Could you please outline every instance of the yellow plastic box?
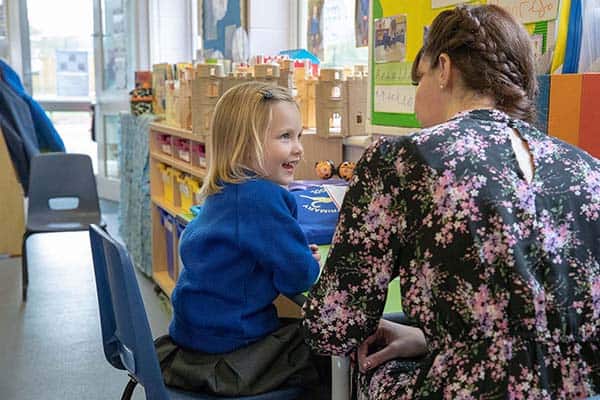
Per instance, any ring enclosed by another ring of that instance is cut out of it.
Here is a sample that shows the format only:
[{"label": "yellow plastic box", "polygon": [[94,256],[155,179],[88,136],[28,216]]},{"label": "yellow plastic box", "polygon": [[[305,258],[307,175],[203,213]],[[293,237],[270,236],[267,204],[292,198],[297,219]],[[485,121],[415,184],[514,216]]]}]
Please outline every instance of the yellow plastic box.
[{"label": "yellow plastic box", "polygon": [[176,205],[175,198],[175,184],[180,177],[182,173],[181,171],[168,167],[166,169],[170,179],[168,179],[168,185],[164,185],[164,198],[166,202],[172,205]]},{"label": "yellow plastic box", "polygon": [[163,197],[164,201],[173,204],[173,186],[172,177],[169,173],[170,168],[163,164],[158,162],[157,166],[161,176]]},{"label": "yellow plastic box", "polygon": [[177,183],[179,187],[180,198],[181,202],[181,207],[185,212],[189,212],[189,210],[192,204],[192,194],[190,190],[188,182],[190,178],[188,175],[182,174],[177,179]]}]

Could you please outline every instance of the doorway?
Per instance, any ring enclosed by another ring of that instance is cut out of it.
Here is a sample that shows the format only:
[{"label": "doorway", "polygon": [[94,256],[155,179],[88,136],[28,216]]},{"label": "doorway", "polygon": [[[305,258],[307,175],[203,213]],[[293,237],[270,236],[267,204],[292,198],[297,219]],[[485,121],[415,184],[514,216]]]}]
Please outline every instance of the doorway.
[{"label": "doorway", "polygon": [[92,117],[90,110],[95,94],[94,54],[93,47],[93,4],[89,1],[65,0],[22,0],[20,5],[27,22],[21,33],[23,39],[28,39],[29,43],[22,46],[23,82],[32,95],[45,109],[64,142],[67,152],[78,152],[88,154],[92,159],[97,174],[97,146],[91,138]]},{"label": "doorway", "polygon": [[140,8],[135,1],[123,0],[11,0],[19,5],[22,69],[23,84],[48,113],[64,142],[68,152],[84,152],[92,158],[100,197],[112,200],[119,200],[119,159],[120,127],[119,114],[129,110],[128,92],[133,86],[133,72],[136,68],[137,61],[134,57],[134,13]]}]

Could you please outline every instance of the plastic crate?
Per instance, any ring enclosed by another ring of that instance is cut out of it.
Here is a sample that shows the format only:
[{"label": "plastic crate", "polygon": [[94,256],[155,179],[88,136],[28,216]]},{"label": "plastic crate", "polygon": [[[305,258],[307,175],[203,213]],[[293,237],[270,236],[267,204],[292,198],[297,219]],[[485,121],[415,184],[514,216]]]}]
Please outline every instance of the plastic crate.
[{"label": "plastic crate", "polygon": [[[176,220],[176,228],[178,240],[178,244],[181,239],[182,234],[184,229],[187,226],[178,220]],[[177,275],[181,272],[183,268],[183,264],[179,251],[177,251]]]},{"label": "plastic crate", "polygon": [[192,142],[191,151],[192,165],[194,165],[202,168],[206,168],[206,152],[204,143]]},{"label": "plastic crate", "polygon": [[174,254],[174,245],[173,241],[176,228],[176,220],[169,213],[162,209],[158,208],[161,218],[160,218],[164,233],[165,239],[167,269],[167,271],[170,277],[175,280],[176,276]]},{"label": "plastic crate", "polygon": [[174,144],[176,157],[181,160],[189,163],[191,160],[190,141],[187,139],[183,139],[179,138],[176,139]]},{"label": "plastic crate", "polygon": [[171,141],[171,136],[169,135],[164,134],[160,134],[157,136],[157,140],[158,146],[162,152],[169,155],[173,155],[173,153]]}]

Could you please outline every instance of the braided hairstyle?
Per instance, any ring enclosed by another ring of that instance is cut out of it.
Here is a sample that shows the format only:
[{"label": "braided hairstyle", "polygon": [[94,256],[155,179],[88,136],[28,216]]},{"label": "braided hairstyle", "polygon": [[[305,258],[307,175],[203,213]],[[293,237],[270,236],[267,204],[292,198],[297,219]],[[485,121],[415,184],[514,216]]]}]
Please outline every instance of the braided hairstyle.
[{"label": "braided hairstyle", "polygon": [[496,107],[515,118],[521,119],[531,123],[535,121],[535,98],[537,94],[537,86],[532,45],[529,36],[521,24],[516,21],[506,10],[494,5],[483,5],[475,7],[460,6],[454,9],[442,12],[433,21],[423,45],[413,65],[413,81],[417,75],[417,67],[422,56],[430,58],[432,68],[436,67],[441,53],[446,53],[460,72],[464,83],[467,88],[484,95],[491,96],[496,102]]}]

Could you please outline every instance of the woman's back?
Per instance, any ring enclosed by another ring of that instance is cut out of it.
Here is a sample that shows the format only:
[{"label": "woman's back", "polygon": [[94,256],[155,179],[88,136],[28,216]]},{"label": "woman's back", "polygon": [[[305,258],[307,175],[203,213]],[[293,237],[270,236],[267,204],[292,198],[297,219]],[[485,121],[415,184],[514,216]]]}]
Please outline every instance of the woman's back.
[{"label": "woman's back", "polygon": [[[586,391],[584,377],[592,365],[599,367],[596,355],[600,328],[600,215],[600,166],[597,160],[500,113],[481,110],[471,112],[415,136],[416,150],[427,166],[420,181],[425,186],[411,192],[413,196],[421,197],[415,224],[419,254],[430,254],[429,266],[415,264],[418,259],[415,253],[401,256],[400,269],[403,303],[412,316],[423,322],[430,346],[448,354],[435,363],[444,363],[453,358],[457,375],[479,369],[485,371],[490,390],[494,390],[500,377],[508,378],[509,392],[530,387],[525,396],[542,396],[535,388],[545,388],[556,396],[578,397]],[[528,182],[520,168],[510,141],[509,128],[517,129],[529,146],[534,165],[532,182]],[[418,228],[420,217],[432,224]],[[463,368],[461,358],[474,368]],[[430,307],[419,307],[429,301]]]},{"label": "woman's back", "polygon": [[[350,192],[348,202],[358,204],[352,215],[342,213],[335,242],[348,235],[372,235],[354,259],[371,260],[370,266],[359,262],[337,273],[327,268],[314,291],[323,291],[325,308],[308,310],[308,320],[327,319],[328,299],[345,298],[331,323],[346,315],[347,333],[334,338],[325,334],[333,327],[310,325],[310,329],[321,333],[314,346],[334,352],[345,352],[360,327],[368,330],[378,320],[387,283],[396,274],[400,275],[403,309],[420,324],[430,349],[427,363],[400,387],[401,379],[388,379],[396,373],[392,362],[387,370],[377,370],[380,398],[395,398],[410,387],[416,397],[439,392],[455,399],[468,392],[476,397],[515,393],[517,398],[542,398],[546,396],[576,398],[587,393],[586,384],[600,390],[598,347],[600,343],[600,163],[587,154],[542,134],[533,128],[498,111],[478,110],[457,115],[447,122],[411,136],[384,141],[365,155],[365,170],[357,174],[370,180],[358,191]],[[510,128],[516,129],[527,143],[534,161],[533,180],[529,183],[518,164],[510,139]],[[362,287],[368,300],[358,301],[350,292],[330,290],[334,287]],[[353,251],[344,247],[331,253],[341,258],[329,260],[327,266],[348,265],[341,255]],[[346,246],[348,239],[334,246]],[[392,249],[393,255],[381,250]]]}]

